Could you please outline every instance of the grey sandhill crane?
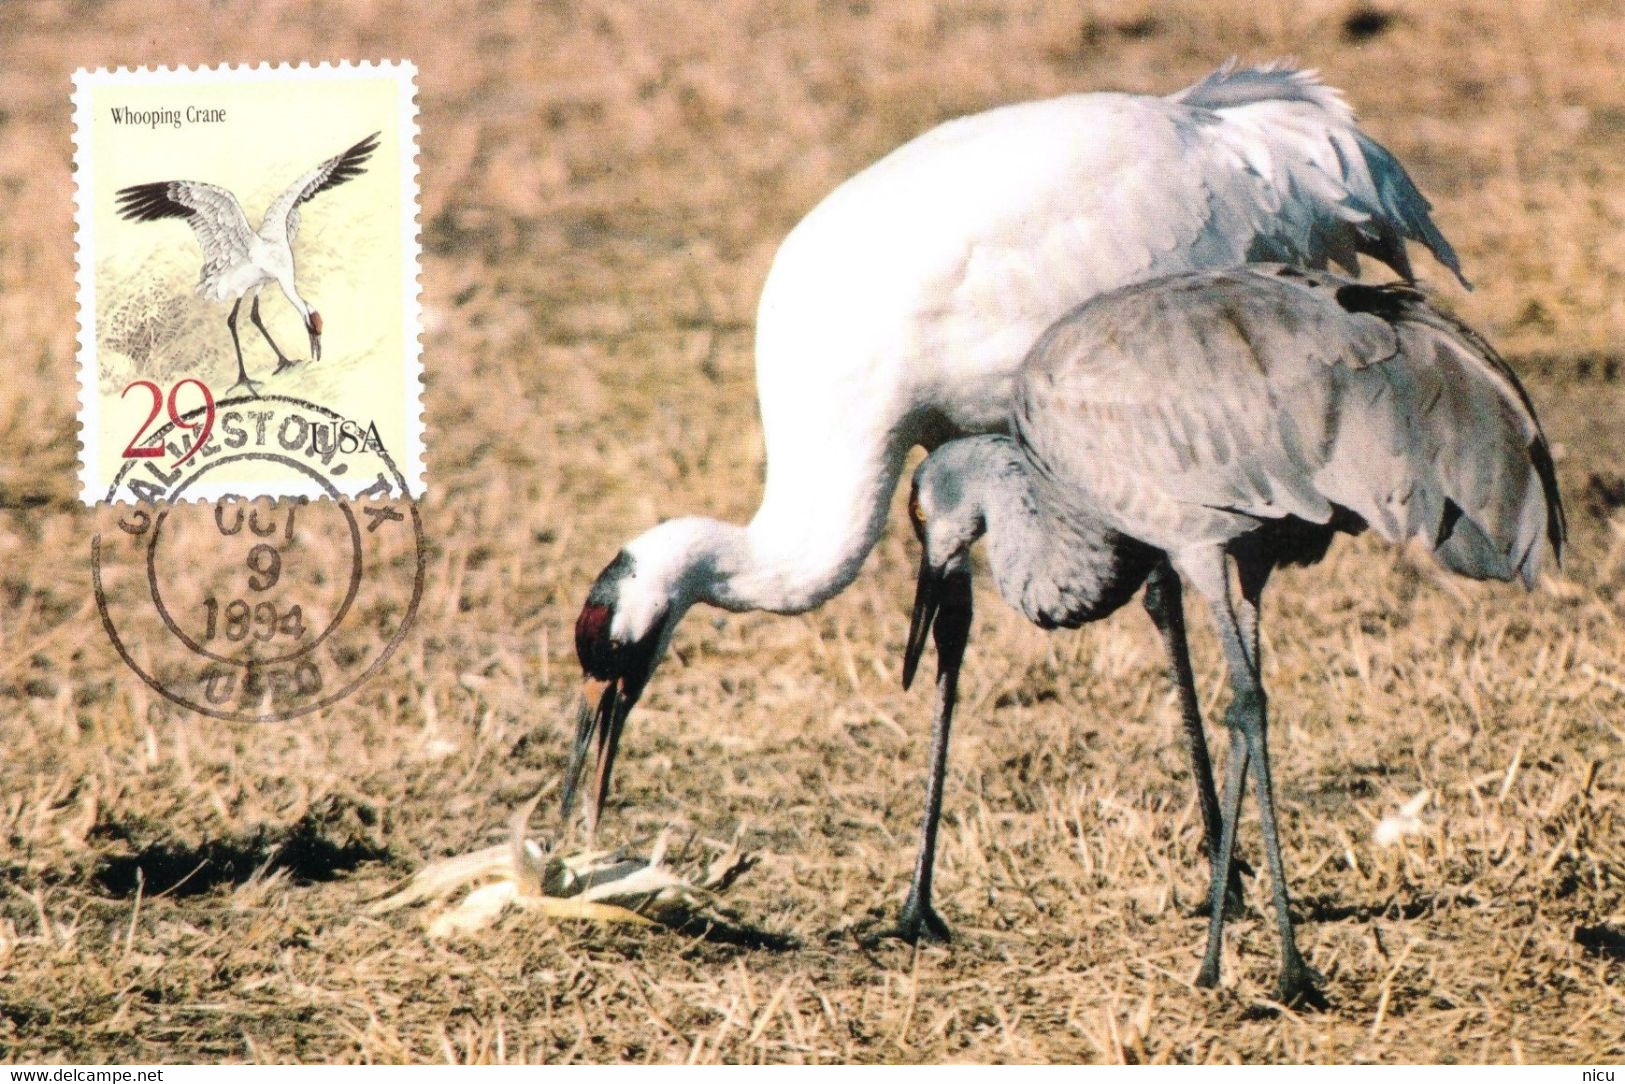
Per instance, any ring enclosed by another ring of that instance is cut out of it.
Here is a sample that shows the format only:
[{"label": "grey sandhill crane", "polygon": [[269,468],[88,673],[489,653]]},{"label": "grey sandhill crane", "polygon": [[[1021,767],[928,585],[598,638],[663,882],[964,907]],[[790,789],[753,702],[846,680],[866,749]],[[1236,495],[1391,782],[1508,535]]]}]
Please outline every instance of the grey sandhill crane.
[{"label": "grey sandhill crane", "polygon": [[300,226],[300,206],[317,195],[358,176],[380,141],[376,132],[306,172],[270,204],[257,231],[253,230],[237,197],[225,187],[196,181],[178,180],[152,182],[125,187],[117,192],[117,210],[122,217],[139,222],[178,217],[191,226],[205,258],[196,292],[207,300],[233,303],[227,318],[240,374],[232,389],[244,387],[257,396],[258,384],[247,376],[236,320],[244,297],[250,297],[250,318],[279,359],[274,375],[297,363],[282,353],[259,316],[259,293],[265,287],[275,282],[305,323],[313,362],[320,359],[321,315],[302,298],[297,286],[292,245]]},{"label": "grey sandhill crane", "polygon": [[[1111,615],[1146,582],[1153,606],[1174,612],[1181,580],[1203,595],[1213,613],[1234,694],[1225,716],[1231,740],[1209,900],[1218,903],[1228,879],[1244,776],[1251,764],[1282,946],[1278,996],[1287,1004],[1322,1003],[1316,977],[1296,949],[1271,788],[1258,631],[1260,598],[1273,568],[1320,561],[1335,535],[1372,529],[1392,543],[1418,539],[1445,567],[1471,578],[1534,581],[1548,550],[1560,559],[1566,531],[1552,461],[1532,405],[1513,373],[1482,338],[1407,286],[1366,286],[1330,274],[1262,265],[1171,277],[1105,294],[1057,321],[1032,349],[1016,378],[1011,435],[974,436],[939,447],[916,471],[910,509],[924,549],[905,659],[905,676],[912,677],[929,627],[940,650],[937,717],[921,851],[907,907],[929,911],[930,873],[958,664],[969,630],[968,549],[985,534],[989,569],[1000,595],[1040,626],[1073,627]],[[1213,905],[1198,985],[1213,986],[1218,978],[1225,908]],[[1164,626],[1189,724],[1196,697],[1178,625]]]}]

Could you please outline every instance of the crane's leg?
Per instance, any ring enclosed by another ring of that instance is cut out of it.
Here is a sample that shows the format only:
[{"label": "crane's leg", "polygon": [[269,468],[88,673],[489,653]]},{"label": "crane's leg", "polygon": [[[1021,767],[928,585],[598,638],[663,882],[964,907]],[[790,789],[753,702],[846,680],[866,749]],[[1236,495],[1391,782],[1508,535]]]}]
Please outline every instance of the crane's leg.
[{"label": "crane's leg", "polygon": [[[1207,599],[1221,632],[1221,640],[1234,686],[1240,688],[1238,674],[1251,674],[1252,664],[1243,645],[1244,636],[1238,631],[1230,594],[1227,561],[1221,549],[1205,549],[1201,553],[1182,560],[1181,570]],[[1241,699],[1238,693],[1225,717],[1230,733],[1230,751],[1227,759],[1218,865],[1213,868],[1209,897],[1210,904],[1221,900],[1228,881],[1240,804],[1244,789],[1250,749],[1237,722],[1236,708]],[[1206,947],[1196,985],[1211,988],[1218,984],[1225,910],[1215,905],[1211,910]],[[1223,635],[1226,629],[1233,630],[1233,635]]]},{"label": "crane's leg", "polygon": [[234,391],[239,387],[246,387],[252,395],[258,397],[260,393],[257,384],[249,379],[247,375],[237,327],[237,319],[242,299],[238,296],[227,318],[228,327],[231,334],[239,369],[239,378],[229,391]]},{"label": "crane's leg", "polygon": [[1290,900],[1279,838],[1267,744],[1266,700],[1262,684],[1259,628],[1262,591],[1274,567],[1267,558],[1244,554],[1238,556],[1238,578],[1240,583],[1242,628],[1249,634],[1252,677],[1258,695],[1250,700],[1254,714],[1253,725],[1245,727],[1272,885],[1272,894],[1282,946],[1282,964],[1278,984],[1278,1000],[1290,1007],[1326,1008],[1328,1003],[1320,987],[1325,978],[1306,964],[1297,946],[1290,908]]},{"label": "crane's leg", "polygon": [[296,363],[286,357],[271,337],[267,328],[261,318],[259,310],[259,297],[257,292],[251,304],[250,315],[253,323],[271,347],[277,358],[278,364],[272,375],[278,374]]},{"label": "crane's leg", "polygon": [[[1211,874],[1219,867],[1222,825],[1219,803],[1212,779],[1212,770],[1187,643],[1181,582],[1171,565],[1165,560],[1153,570],[1147,582],[1142,602],[1161,635],[1168,654],[1171,678],[1177,690],[1184,735],[1198,792],[1204,830],[1204,847],[1209,859]],[[1226,918],[1237,918],[1245,907],[1240,875],[1252,872],[1243,860],[1232,857],[1224,903]],[[1197,914],[1212,914],[1212,894],[1197,909]]]},{"label": "crane's leg", "polygon": [[948,926],[932,907],[931,894],[936,841],[941,808],[952,716],[956,701],[958,676],[972,621],[971,571],[967,568],[949,573],[940,595],[940,606],[932,630],[938,655],[937,696],[933,725],[930,774],[919,848],[910,889],[896,925],[883,930],[876,938],[894,938],[916,943],[922,940],[946,942],[952,938]]},{"label": "crane's leg", "polygon": [[[1232,845],[1246,765],[1252,765],[1283,953],[1277,996],[1286,1005],[1323,1008],[1327,1003],[1319,988],[1320,977],[1306,965],[1296,945],[1275,815],[1267,745],[1266,700],[1259,665],[1257,634],[1259,601],[1271,568],[1267,562],[1250,553],[1236,555],[1242,595],[1238,605],[1231,595],[1226,560],[1210,552],[1205,560],[1191,562],[1198,574],[1197,584],[1211,603],[1235,693],[1225,719],[1232,732],[1232,755],[1227,771],[1222,848]],[[1197,983],[1207,987],[1217,984],[1224,915],[1216,908],[1210,921],[1208,944]],[[1212,889],[1217,895],[1223,883],[1216,871]],[[1229,854],[1222,851],[1222,866],[1229,866]]]}]

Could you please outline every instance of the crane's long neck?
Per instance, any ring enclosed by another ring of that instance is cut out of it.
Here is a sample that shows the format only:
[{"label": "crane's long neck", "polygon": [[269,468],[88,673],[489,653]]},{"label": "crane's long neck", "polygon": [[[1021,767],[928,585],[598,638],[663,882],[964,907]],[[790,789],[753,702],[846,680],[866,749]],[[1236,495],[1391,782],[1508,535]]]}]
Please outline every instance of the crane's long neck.
[{"label": "crane's long neck", "polygon": [[1115,531],[1076,495],[1044,479],[1009,438],[994,437],[989,442],[1007,442],[1011,453],[1004,468],[985,475],[991,490],[983,498],[988,563],[995,586],[1006,601],[1042,628],[1073,627],[1109,616],[1133,596],[1147,576],[1159,555]]},{"label": "crane's long neck", "polygon": [[750,560],[726,587],[734,608],[762,609],[782,613],[798,613],[820,605],[852,583],[882,530],[910,442],[899,434],[877,434],[878,440],[846,434],[787,447],[789,442],[769,440],[767,474],[761,506],[744,532]]},{"label": "crane's long neck", "polygon": [[847,586],[856,576],[881,531],[911,437],[883,430],[878,441],[847,437],[799,443],[772,436],[785,431],[770,429],[767,480],[760,508],[747,527],[694,516],[665,522],[627,546],[642,573],[651,576],[651,597],[669,598],[680,609],[702,601],[736,612],[763,610],[778,613],[799,613],[817,606]]},{"label": "crane's long neck", "polygon": [[300,294],[295,283],[291,265],[286,273],[277,275],[277,282],[287,299],[300,316],[302,321],[308,324],[310,315],[310,307]]}]

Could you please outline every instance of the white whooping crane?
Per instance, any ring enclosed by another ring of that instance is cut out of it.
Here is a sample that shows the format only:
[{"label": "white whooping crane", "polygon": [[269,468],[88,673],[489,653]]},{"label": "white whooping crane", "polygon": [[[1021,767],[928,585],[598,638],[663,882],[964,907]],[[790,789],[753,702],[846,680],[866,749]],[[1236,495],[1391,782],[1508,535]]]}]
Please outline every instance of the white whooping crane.
[{"label": "white whooping crane", "polygon": [[168,218],[181,218],[192,228],[203,251],[204,261],[197,289],[200,297],[220,303],[233,302],[227,321],[240,370],[236,385],[258,395],[258,384],[247,377],[236,321],[244,296],[251,298],[250,318],[278,358],[277,374],[294,364],[273,341],[259,314],[259,292],[275,282],[301,317],[308,333],[312,360],[319,360],[322,317],[299,295],[292,246],[300,224],[300,206],[318,194],[358,176],[378,144],[379,133],[374,133],[304,174],[268,206],[258,231],[253,230],[237,197],[225,187],[196,181],[176,180],[145,183],[122,188],[117,194],[119,215],[131,221],[149,221]]},{"label": "white whooping crane", "polygon": [[563,801],[569,811],[589,745],[598,749],[586,816],[597,825],[622,727],[688,607],[700,601],[734,611],[802,612],[820,604],[851,583],[880,532],[906,455],[912,446],[1006,429],[1014,374],[1039,333],[1071,308],[1103,291],[1169,274],[1271,260],[1321,269],[1330,261],[1353,271],[1364,253],[1411,277],[1405,241],[1419,241],[1460,278],[1457,256],[1429,218],[1430,207],[1395,157],[1358,129],[1347,103],[1312,71],[1226,65],[1196,84],[1167,97],[1099,92],[1013,105],[946,122],[913,140],[839,186],[794,228],[778,251],[763,289],[757,323],[757,378],[767,457],[765,495],[748,527],[693,517],[668,520],[630,541],[594,582],[575,627],[584,698]]}]

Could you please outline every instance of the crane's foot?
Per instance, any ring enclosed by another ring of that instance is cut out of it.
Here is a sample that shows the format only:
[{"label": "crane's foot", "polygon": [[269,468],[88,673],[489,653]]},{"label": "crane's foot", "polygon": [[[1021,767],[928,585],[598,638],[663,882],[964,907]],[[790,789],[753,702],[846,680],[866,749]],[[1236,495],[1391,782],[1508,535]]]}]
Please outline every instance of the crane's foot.
[{"label": "crane's foot", "polygon": [[[1252,868],[1238,858],[1233,860],[1228,887],[1226,892],[1224,916],[1227,920],[1240,918],[1245,912],[1245,899],[1241,878],[1242,874],[1252,875]],[[1199,904],[1187,911],[1187,917],[1196,918],[1207,918],[1212,914],[1213,904],[1210,884],[1208,892]]]},{"label": "crane's foot", "polygon": [[285,357],[279,356],[277,366],[273,372],[273,376],[278,375],[286,370],[295,366],[300,363],[294,360]]},{"label": "crane's foot", "polygon": [[1219,984],[1219,964],[1215,961],[1211,963],[1205,960],[1194,982],[1195,986],[1206,989],[1216,989]]},{"label": "crane's foot", "polygon": [[1284,1005],[1299,1010],[1321,1011],[1329,1008],[1329,1002],[1322,989],[1325,979],[1319,972],[1305,964],[1300,958],[1284,964],[1278,981],[1277,998]]},{"label": "crane's foot", "polygon": [[227,398],[231,398],[234,393],[240,388],[247,388],[250,395],[257,398],[261,396],[258,383],[251,380],[245,374],[240,376],[239,380],[231,386],[228,392]]},{"label": "crane's foot", "polygon": [[900,940],[911,944],[928,943],[949,944],[952,940],[952,934],[948,925],[928,903],[921,903],[911,896],[903,907],[897,923],[886,927],[866,938],[865,943],[871,946],[883,940]]}]

